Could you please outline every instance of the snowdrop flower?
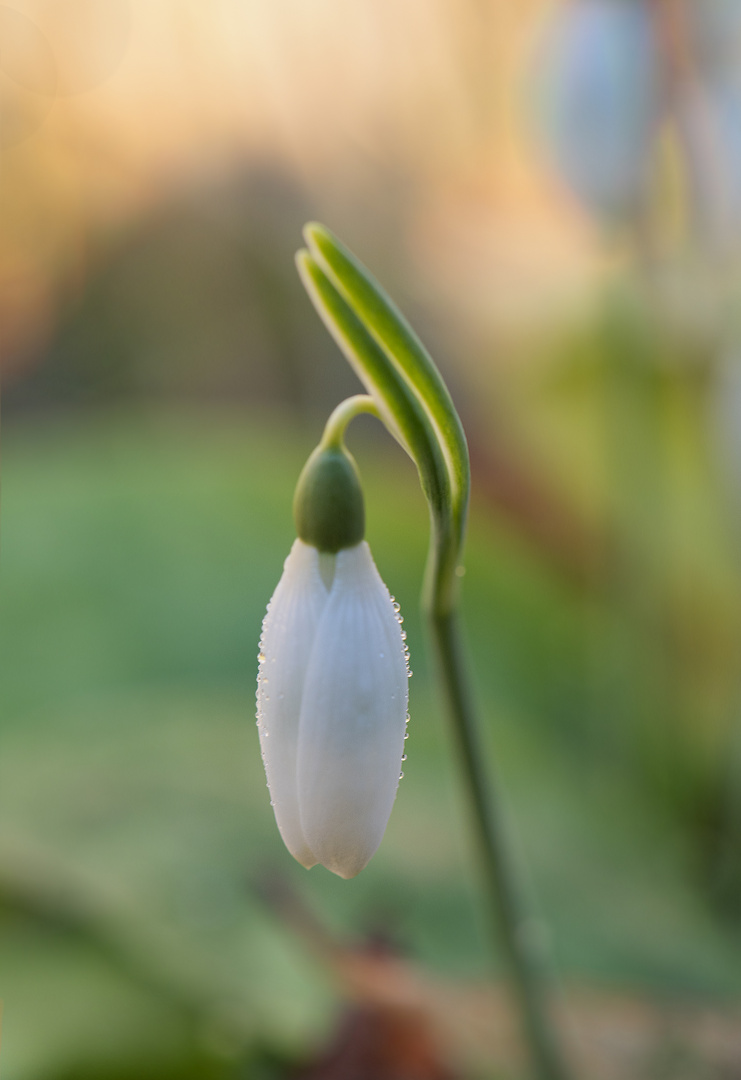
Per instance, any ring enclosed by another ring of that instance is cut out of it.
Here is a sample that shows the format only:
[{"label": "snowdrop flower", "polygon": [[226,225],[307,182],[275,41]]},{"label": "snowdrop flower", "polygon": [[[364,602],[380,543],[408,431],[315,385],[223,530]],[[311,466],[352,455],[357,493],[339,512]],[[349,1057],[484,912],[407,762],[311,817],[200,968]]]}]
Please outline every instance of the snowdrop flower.
[{"label": "snowdrop flower", "polygon": [[259,659],[257,712],[262,754],[277,824],[289,852],[308,869],[318,862],[343,878],[352,878],[367,864],[382,840],[398,787],[406,733],[409,670],[399,610],[381,579],[365,541],[363,499],[355,464],[338,439],[332,446],[323,442],[311,456],[299,482],[294,508],[298,533],[263,622]]}]

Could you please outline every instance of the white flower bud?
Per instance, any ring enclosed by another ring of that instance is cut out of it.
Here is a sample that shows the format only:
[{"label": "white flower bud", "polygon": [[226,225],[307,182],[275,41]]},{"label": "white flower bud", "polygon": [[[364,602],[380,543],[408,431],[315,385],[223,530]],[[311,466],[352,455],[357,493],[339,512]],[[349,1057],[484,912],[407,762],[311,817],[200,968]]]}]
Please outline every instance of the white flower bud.
[{"label": "white flower bud", "polygon": [[263,622],[257,692],[257,713],[263,759],[278,827],[291,854],[307,868],[319,863],[346,879],[354,876],[365,866],[379,846],[389,818],[399,782],[407,716],[409,667],[398,611],[378,573],[366,541],[326,554],[296,539]]}]

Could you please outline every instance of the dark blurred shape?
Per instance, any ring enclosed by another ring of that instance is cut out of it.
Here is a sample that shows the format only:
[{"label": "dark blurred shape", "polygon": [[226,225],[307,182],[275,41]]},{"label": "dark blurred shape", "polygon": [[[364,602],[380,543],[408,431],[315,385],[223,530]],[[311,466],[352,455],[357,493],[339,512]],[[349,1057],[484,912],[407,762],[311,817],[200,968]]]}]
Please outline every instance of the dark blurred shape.
[{"label": "dark blurred shape", "polygon": [[[290,1075],[297,1080],[393,1080],[470,1075],[522,1076],[521,1051],[505,987],[484,982],[466,982],[434,976],[383,943],[347,944],[333,936],[284,879],[269,878],[256,887],[273,912],[333,974],[346,1003],[330,1042],[311,1062]],[[626,988],[614,991],[568,985],[559,997],[560,1022],[574,1063],[574,1075],[592,1080],[662,1080],[671,1076],[700,1080],[712,1076],[732,1080],[741,1075],[741,1024],[737,1005],[723,1007],[688,998],[651,996]]]},{"label": "dark blurred shape", "polygon": [[314,1061],[293,1074],[297,1080],[454,1080],[455,1075],[440,1060],[430,1026],[423,1017],[409,1011],[380,1004],[365,1003],[347,1008],[329,1045]]},{"label": "dark blurred shape", "polygon": [[606,524],[600,528],[588,522],[565,493],[556,489],[538,469],[512,452],[511,448],[492,435],[486,443],[469,439],[473,488],[477,502],[509,520],[522,538],[550,567],[571,584],[584,589],[594,588],[605,571],[605,552],[616,543]]},{"label": "dark blurred shape", "polygon": [[[81,948],[97,954],[115,973],[150,997],[152,1008],[162,1008],[175,1014],[186,1031],[186,1064],[173,1064],[173,1078],[223,1074],[193,1071],[197,1062],[199,1071],[206,1061],[219,1066],[245,1052],[249,1044],[244,1004],[238,1005],[238,992],[215,966],[192,948],[192,944],[150,922],[147,915],[129,906],[115,893],[99,889],[87,876],[49,852],[16,840],[12,845],[5,838],[0,851],[0,925],[6,933],[34,931],[50,940],[74,940]],[[215,1053],[206,1036],[228,1050]],[[81,1061],[74,1069],[76,1079],[86,1075]],[[132,1076],[130,1062],[119,1075]]]},{"label": "dark blurred shape", "polygon": [[196,187],[155,211],[114,242],[108,241],[92,264],[79,298],[62,310],[60,326],[46,353],[20,377],[6,381],[4,406],[7,416],[21,410],[88,407],[135,401],[170,403],[189,401],[280,404],[302,413],[324,410],[357,387],[353,376],[336,358],[334,347],[310,309],[294,270],[293,255],[301,240],[301,228],[311,212],[301,188],[281,170],[257,166],[220,184]]},{"label": "dark blurred shape", "polygon": [[294,1080],[458,1080],[463,1074],[450,1066],[450,1042],[453,1025],[440,1025],[440,989],[428,973],[400,956],[398,947],[389,940],[389,927],[393,930],[393,918],[378,919],[384,929],[360,943],[345,943],[333,935],[320,919],[316,917],[286,879],[271,873],[255,880],[253,887],[272,911],[333,974],[345,1002],[328,1044],[317,1052],[314,1057],[291,1074]]}]

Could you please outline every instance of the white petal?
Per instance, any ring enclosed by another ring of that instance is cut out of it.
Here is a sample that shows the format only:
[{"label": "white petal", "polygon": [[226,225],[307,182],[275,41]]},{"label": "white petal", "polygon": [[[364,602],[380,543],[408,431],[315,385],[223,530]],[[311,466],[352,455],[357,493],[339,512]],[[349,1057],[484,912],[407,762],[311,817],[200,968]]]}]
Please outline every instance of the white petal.
[{"label": "white petal", "polygon": [[297,538],[284,565],[284,572],[269,604],[262,628],[257,696],[257,712],[262,754],[277,824],[287,848],[298,861],[308,868],[317,862],[303,834],[298,807],[296,773],[297,744],[303,685],[308,662],[323,611],[328,601],[328,592],[319,571],[319,552]]},{"label": "white petal", "polygon": [[391,598],[374,565],[367,542],[338,552],[331,590],[319,624],[305,679],[299,730],[298,759],[298,786],[302,831],[317,861],[344,878],[353,877],[366,865],[382,840],[398,787],[404,743],[408,697],[407,661],[400,626]]}]

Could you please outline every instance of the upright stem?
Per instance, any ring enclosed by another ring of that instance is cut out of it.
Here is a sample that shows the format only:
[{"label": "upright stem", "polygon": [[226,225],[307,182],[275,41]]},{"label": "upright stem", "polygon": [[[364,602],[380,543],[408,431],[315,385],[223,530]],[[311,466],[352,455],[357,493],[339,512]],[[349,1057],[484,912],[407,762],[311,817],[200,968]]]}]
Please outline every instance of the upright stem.
[{"label": "upright stem", "polygon": [[429,618],[441,676],[447,698],[461,762],[466,778],[485,881],[495,930],[503,948],[512,979],[525,1039],[529,1047],[538,1080],[567,1080],[569,1073],[563,1060],[548,1013],[541,961],[534,948],[530,919],[525,911],[506,841],[501,813],[488,780],[461,644],[456,613],[430,609]]}]

